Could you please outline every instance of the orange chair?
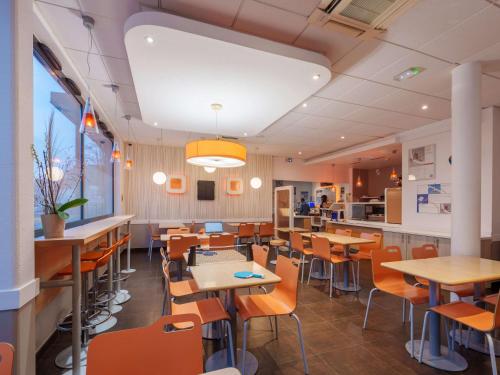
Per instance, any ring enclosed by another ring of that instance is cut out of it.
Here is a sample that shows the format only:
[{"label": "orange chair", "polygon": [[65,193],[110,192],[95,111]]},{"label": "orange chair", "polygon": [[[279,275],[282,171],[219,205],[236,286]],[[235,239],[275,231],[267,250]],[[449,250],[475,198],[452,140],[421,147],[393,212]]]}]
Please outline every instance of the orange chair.
[{"label": "orange chair", "polygon": [[[346,236],[352,236],[352,230],[350,229],[336,229],[335,232],[335,234]],[[331,251],[337,254],[344,254],[344,246],[338,244],[334,244]]]},{"label": "orange chair", "polygon": [[[439,305],[432,307],[426,311],[424,318],[422,334],[422,346],[418,362],[422,362],[425,342],[425,335],[429,313],[433,312],[438,314],[446,319],[469,327],[469,335],[465,346],[469,348],[470,332],[470,328],[479,331],[485,334],[488,343],[490,355],[492,371],[492,375],[497,375],[496,359],[495,350],[492,334],[497,328],[500,328],[500,307],[499,309],[500,294],[497,294],[494,306],[494,313],[470,304],[460,301]],[[450,350],[454,351],[454,338],[448,341],[452,343]],[[453,332],[457,331],[454,328]]]},{"label": "orange chair", "polygon": [[[169,276],[167,276],[169,272],[169,261],[163,260],[162,263],[162,268],[164,277],[165,285],[164,295],[163,299],[162,308],[162,315],[167,314],[166,307],[167,309],[167,303],[168,297],[175,301],[175,298],[178,298],[199,293],[198,287],[194,279],[185,280],[174,282],[169,280]],[[170,289],[167,289],[167,285],[168,285]]]},{"label": "orange chair", "polygon": [[269,247],[265,246],[262,246],[254,244],[253,243],[252,248],[253,258],[256,263],[265,268],[267,268],[267,262],[269,254]]},{"label": "orange chair", "polygon": [[[218,322],[221,324],[221,332],[223,332],[222,322],[225,322],[226,329],[228,330],[228,346],[231,350],[231,362],[234,366],[235,361],[233,357],[234,355],[232,337],[232,333],[230,321],[230,317],[223,305],[221,301],[218,297],[202,299],[196,301],[179,304],[173,302],[171,297],[175,291],[175,285],[172,287],[168,270],[168,267],[163,266],[163,271],[165,282],[165,291],[164,304],[166,301],[167,307],[163,306],[162,310],[162,314],[176,315],[189,314],[196,314],[200,319],[202,325]],[[190,325],[175,325],[179,328],[188,328]],[[226,337],[223,333],[222,338]]]},{"label": "orange chair", "polygon": [[308,256],[313,255],[313,250],[310,248],[305,248],[304,243],[303,236],[298,232],[290,232],[290,247],[291,251],[290,254],[290,258],[294,252],[298,252],[300,256],[301,274],[301,284],[304,280],[304,265],[309,262],[305,257]]},{"label": "orange chair", "polygon": [[13,365],[14,349],[12,345],[8,343],[4,342],[0,343],[0,375],[11,375],[12,373]]},{"label": "orange chair", "polygon": [[150,262],[152,258],[152,253],[154,242],[162,241],[161,240],[161,234],[160,234],[158,226],[153,226],[153,224],[149,223],[148,222],[147,227],[147,228],[149,240],[148,254]]},{"label": "orange chair", "polygon": [[239,245],[243,244],[241,240],[245,240],[247,242],[253,238],[253,242],[257,242],[255,240],[255,225],[252,223],[241,223],[238,227],[238,231],[237,238],[238,245]]},{"label": "orange chair", "polygon": [[[433,258],[438,257],[438,251],[434,244],[424,244],[420,247],[412,248],[412,259],[420,259]],[[451,292],[455,293],[460,299],[464,297],[474,296],[474,284],[472,283],[465,284],[454,286],[444,284],[440,285],[441,289]],[[428,287],[429,285],[429,281],[420,277],[415,277],[418,284]]]},{"label": "orange chair", "polygon": [[[193,313],[173,316],[164,316],[150,326],[138,328],[122,330],[99,335],[90,342],[88,354],[86,374],[91,375],[135,375],[139,374],[160,375],[166,374],[187,375],[203,374],[203,351],[201,335],[201,322],[199,317]],[[177,330],[165,328],[189,323],[190,329]]]},{"label": "orange chair", "polygon": [[189,235],[190,236],[177,235],[173,235],[169,237],[168,256],[168,260],[176,263],[177,267],[178,277],[178,281],[182,280],[182,263],[184,259],[183,254],[188,251],[193,246],[198,246],[199,242],[197,236]]},{"label": "orange chair", "polygon": [[369,311],[371,304],[373,293],[376,291],[381,291],[402,298],[403,302],[408,300],[410,304],[410,323],[411,357],[414,358],[414,305],[427,303],[429,299],[429,294],[427,290],[422,288],[417,287],[406,282],[403,273],[381,266],[382,262],[402,261],[401,251],[398,246],[388,246],[381,250],[372,251],[371,257],[372,259],[372,271],[374,287],[370,292],[364,320],[363,329],[366,329]]},{"label": "orange chair", "polygon": [[186,234],[191,233],[191,228],[189,227],[183,227],[179,228],[172,228],[167,230],[167,234],[169,235],[178,234]]},{"label": "orange chair", "polygon": [[[245,363],[246,350],[247,346],[247,334],[249,321],[253,318],[264,317],[275,317],[275,328],[276,338],[278,338],[278,333],[277,316],[288,315],[296,320],[305,374],[309,373],[308,365],[304,346],[301,323],[298,317],[294,312],[297,305],[297,299],[299,264],[298,259],[284,257],[280,255],[278,258],[275,272],[281,279],[272,292],[268,294],[248,295],[236,295],[236,304],[238,313],[243,321],[242,363]],[[244,367],[242,374],[244,375]]]},{"label": "orange chair", "polygon": [[273,239],[274,233],[274,223],[270,222],[265,222],[267,223],[261,223],[259,226],[258,232],[258,236],[259,244],[262,245],[263,241],[263,239],[267,239],[266,243]]},{"label": "orange chair", "polygon": [[360,238],[373,240],[376,243],[367,244],[363,244],[358,246],[358,253],[353,253],[349,256],[355,263],[357,265],[355,285],[360,286],[360,260],[371,260],[371,255],[372,251],[376,251],[381,250],[382,242],[382,233],[361,233]]},{"label": "orange chair", "polygon": [[[308,284],[309,284],[314,261],[318,260],[330,263],[330,280],[329,293],[330,299],[332,296],[333,287],[334,281],[334,266],[346,262],[350,262],[350,259],[343,256],[332,254],[330,244],[328,239],[324,237],[319,237],[313,234],[311,237],[312,243],[312,247],[313,257],[309,271]],[[353,277],[354,275],[354,267],[353,269]]]},{"label": "orange chair", "polygon": [[234,249],[235,247],[235,238],[234,234],[210,234],[209,239],[209,248],[212,250],[217,250]]}]

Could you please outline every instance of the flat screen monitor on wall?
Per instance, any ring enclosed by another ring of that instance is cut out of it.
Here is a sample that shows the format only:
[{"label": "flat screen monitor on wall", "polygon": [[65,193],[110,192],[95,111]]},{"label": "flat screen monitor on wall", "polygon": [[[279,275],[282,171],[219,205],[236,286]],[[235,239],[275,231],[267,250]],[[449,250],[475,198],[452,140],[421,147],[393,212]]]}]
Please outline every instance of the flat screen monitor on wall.
[{"label": "flat screen monitor on wall", "polygon": [[205,181],[199,180],[197,183],[197,194],[198,200],[214,200],[215,198],[214,194],[215,190],[215,182],[213,181]]}]

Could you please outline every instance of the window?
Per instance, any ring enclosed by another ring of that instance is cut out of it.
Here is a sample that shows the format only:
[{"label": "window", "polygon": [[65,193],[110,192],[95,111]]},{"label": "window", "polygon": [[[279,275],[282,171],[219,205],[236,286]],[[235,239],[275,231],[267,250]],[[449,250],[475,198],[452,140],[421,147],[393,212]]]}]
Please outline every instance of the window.
[{"label": "window", "polygon": [[[73,177],[67,179],[68,186],[75,187],[74,191],[61,198],[61,203],[82,196],[90,200],[83,208],[79,207],[67,211],[70,215],[67,227],[74,226],[93,219],[113,215],[113,166],[110,162],[112,141],[102,134],[90,137],[86,135],[82,136],[79,131],[82,107],[81,103],[70,93],[66,89],[35,54],[33,61],[33,87],[34,145],[40,155],[44,147],[47,125],[52,112],[53,113],[54,147],[56,151],[52,159],[55,167],[61,166],[61,170],[65,171]],[[43,209],[39,203],[39,198],[35,192],[35,230],[39,231],[41,227],[40,217],[43,213]]]}]

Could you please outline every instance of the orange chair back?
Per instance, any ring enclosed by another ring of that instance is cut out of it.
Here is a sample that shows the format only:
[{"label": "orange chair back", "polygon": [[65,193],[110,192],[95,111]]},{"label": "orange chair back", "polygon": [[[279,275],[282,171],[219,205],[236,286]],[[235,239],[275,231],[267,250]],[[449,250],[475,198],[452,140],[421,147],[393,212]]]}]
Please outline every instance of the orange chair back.
[{"label": "orange chair back", "polygon": [[269,248],[266,246],[262,246],[254,244],[253,243],[252,248],[253,258],[256,263],[265,268],[267,267],[267,263],[269,252]]},{"label": "orange chair back", "polygon": [[438,257],[438,251],[436,247],[432,244],[425,244],[420,247],[418,247],[412,248],[412,258],[415,259],[424,259]]},{"label": "orange chair back", "polygon": [[191,233],[190,228],[188,227],[184,227],[180,228],[172,228],[167,230],[167,234],[171,235],[172,234],[182,234]]},{"label": "orange chair back", "polygon": [[328,239],[324,237],[319,237],[315,235],[311,235],[313,255],[329,262],[331,261],[331,251],[330,244]]},{"label": "orange chair back", "polygon": [[376,243],[364,244],[359,245],[359,251],[365,253],[369,254],[374,250],[380,250],[381,248],[382,236],[380,233],[361,233],[360,238],[373,240]]},{"label": "orange chair back", "polygon": [[183,260],[183,253],[189,251],[191,246],[197,246],[199,243],[197,236],[190,236],[172,235],[169,240],[169,256],[170,260]]},{"label": "orange chair back", "polygon": [[[336,229],[335,232],[335,234],[347,236],[352,236],[352,230],[350,229]],[[338,244],[334,244],[334,246],[335,250],[340,251],[344,251],[344,247],[342,245]]]},{"label": "orange chair back", "polygon": [[[164,316],[150,326],[146,327],[122,330],[98,335],[90,343],[88,353],[86,374],[91,375],[133,375],[142,374],[157,375],[164,374],[191,375],[203,373],[203,359],[201,331],[201,322],[199,317],[193,314],[184,314],[182,315]],[[189,329],[169,331],[164,327],[181,323],[191,324]]]},{"label": "orange chair back", "polygon": [[11,375],[12,373],[13,365],[14,349],[12,345],[8,343],[3,342],[1,343],[0,344],[0,375]]},{"label": "orange chair back", "polygon": [[404,282],[404,277],[403,273],[382,266],[381,263],[387,262],[398,261],[402,261],[401,251],[398,246],[388,246],[378,251],[373,251],[371,254],[372,259],[371,260],[372,265],[373,283],[377,287],[385,282]]},{"label": "orange chair back", "polygon": [[290,245],[292,249],[296,251],[303,252],[304,248],[303,236],[298,232],[291,232],[289,233],[290,239]]},{"label": "orange chair back", "polygon": [[280,283],[275,287],[271,294],[282,302],[289,306],[291,310],[295,310],[297,303],[298,282],[299,272],[299,266],[300,264],[298,259],[285,257],[286,256],[278,255],[275,272],[281,279]]},{"label": "orange chair back", "polygon": [[209,247],[212,249],[222,249],[220,250],[234,248],[234,235],[232,234],[211,234],[209,237]]},{"label": "orange chair back", "polygon": [[262,237],[273,237],[274,235],[274,225],[272,222],[268,222],[266,223],[261,223],[259,227],[259,236]]},{"label": "orange chair back", "polygon": [[255,225],[252,223],[240,223],[239,227],[238,228],[238,236],[241,237],[245,238],[248,237],[253,237],[255,233]]}]

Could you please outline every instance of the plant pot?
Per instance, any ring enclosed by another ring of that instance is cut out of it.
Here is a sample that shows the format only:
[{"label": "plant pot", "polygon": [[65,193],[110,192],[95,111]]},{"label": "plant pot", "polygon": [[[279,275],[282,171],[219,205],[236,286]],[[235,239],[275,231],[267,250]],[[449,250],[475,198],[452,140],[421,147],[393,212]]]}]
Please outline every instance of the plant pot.
[{"label": "plant pot", "polygon": [[60,215],[54,214],[49,214],[47,215],[42,215],[41,218],[42,226],[44,237],[48,239],[51,238],[59,238],[64,237],[65,221],[58,216]]}]

